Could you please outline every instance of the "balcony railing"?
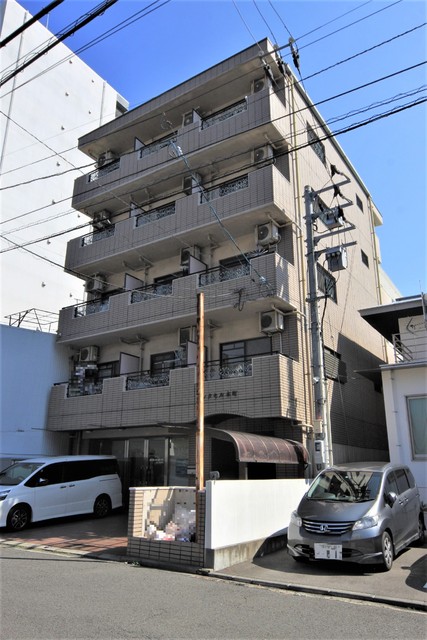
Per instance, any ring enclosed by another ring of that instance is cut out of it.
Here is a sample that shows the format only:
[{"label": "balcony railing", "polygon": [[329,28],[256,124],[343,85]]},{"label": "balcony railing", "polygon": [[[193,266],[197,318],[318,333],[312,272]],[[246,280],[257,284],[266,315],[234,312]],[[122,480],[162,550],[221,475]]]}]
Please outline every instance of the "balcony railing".
[{"label": "balcony railing", "polygon": [[131,296],[131,304],[137,303],[148,300],[152,300],[159,297],[167,296],[172,295],[172,283],[166,283],[168,284],[156,285],[151,285],[146,287],[142,290],[136,290],[132,291]]},{"label": "balcony railing", "polygon": [[165,147],[169,146],[170,143],[175,143],[177,139],[175,134],[163,138],[143,147],[139,151],[139,160],[147,156],[160,150]]},{"label": "balcony railing", "polygon": [[85,236],[81,240],[81,246],[86,246],[91,245],[96,242],[113,236],[115,232],[115,225],[113,225],[108,227],[103,230],[94,232]]},{"label": "balcony railing", "polygon": [[103,384],[102,380],[100,381],[86,381],[75,383],[69,383],[67,393],[67,397],[77,397],[91,395],[95,395],[102,394],[103,390]]},{"label": "balcony railing", "polygon": [[252,376],[253,369],[252,358],[243,358],[243,359],[230,362],[211,361],[205,364],[205,380],[209,381],[234,378],[239,377],[245,377]]},{"label": "balcony railing", "polygon": [[206,118],[202,122],[202,130],[207,128],[234,116],[242,112],[247,110],[247,103],[246,99],[244,99],[222,110],[217,112]]},{"label": "balcony railing", "polygon": [[201,194],[200,201],[202,204],[225,196],[235,192],[249,187],[249,179],[247,174],[238,178],[224,183],[213,188],[204,190]]},{"label": "balcony railing", "polygon": [[249,263],[244,263],[231,267],[217,267],[199,275],[199,286],[201,287],[218,283],[238,278],[244,276],[249,275],[251,269]]},{"label": "balcony railing", "polygon": [[151,388],[168,386],[170,378],[170,370],[155,374],[148,371],[136,374],[128,375],[126,381],[126,390],[128,391]]},{"label": "balcony railing", "polygon": [[89,182],[93,182],[98,180],[104,176],[120,168],[120,158],[115,160],[107,165],[97,169],[89,174],[87,178]]},{"label": "balcony railing", "polygon": [[109,299],[106,300],[97,300],[85,303],[79,305],[74,308],[74,318],[83,317],[109,310]]},{"label": "balcony railing", "polygon": [[136,228],[143,225],[160,219],[174,214],[176,210],[175,206],[175,202],[157,208],[150,211],[139,214],[136,218]]},{"label": "balcony railing", "polygon": [[406,334],[403,340],[400,334],[393,334],[392,338],[393,342],[395,361],[397,363],[405,363],[427,361],[427,331],[423,330],[410,336],[411,335]]}]

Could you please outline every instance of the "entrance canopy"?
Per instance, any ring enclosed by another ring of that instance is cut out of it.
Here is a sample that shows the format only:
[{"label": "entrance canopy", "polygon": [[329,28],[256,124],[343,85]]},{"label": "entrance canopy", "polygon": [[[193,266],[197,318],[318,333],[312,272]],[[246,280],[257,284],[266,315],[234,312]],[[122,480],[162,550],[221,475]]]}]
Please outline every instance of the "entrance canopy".
[{"label": "entrance canopy", "polygon": [[211,437],[234,443],[236,453],[236,457],[239,462],[257,462],[283,464],[308,464],[309,460],[309,455],[307,449],[300,443],[296,441],[255,434],[218,429],[208,428],[209,434]]}]

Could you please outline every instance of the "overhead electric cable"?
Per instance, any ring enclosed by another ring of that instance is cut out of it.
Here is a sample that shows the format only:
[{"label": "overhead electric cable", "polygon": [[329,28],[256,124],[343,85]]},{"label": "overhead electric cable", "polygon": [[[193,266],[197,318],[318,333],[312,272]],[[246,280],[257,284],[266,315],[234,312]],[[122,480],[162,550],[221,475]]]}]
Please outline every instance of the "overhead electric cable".
[{"label": "overhead electric cable", "polygon": [[42,9],[19,27],[8,36],[0,41],[0,48],[4,47],[16,37],[22,33],[32,25],[58,6],[60,4],[65,0],[53,0],[51,3]]},{"label": "overhead electric cable", "polygon": [[63,41],[64,40],[78,31],[100,15],[117,2],[119,0],[105,0],[102,4],[97,6],[93,11],[87,13],[76,21],[71,28],[67,28],[65,31],[55,35],[42,50],[34,54],[24,62],[20,64],[12,71],[3,75],[0,81],[0,87],[18,74]]}]

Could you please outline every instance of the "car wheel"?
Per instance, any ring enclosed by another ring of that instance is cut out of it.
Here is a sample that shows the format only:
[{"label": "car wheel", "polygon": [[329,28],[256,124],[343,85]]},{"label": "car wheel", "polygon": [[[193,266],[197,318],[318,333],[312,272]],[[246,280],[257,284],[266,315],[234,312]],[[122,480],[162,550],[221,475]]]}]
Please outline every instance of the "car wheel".
[{"label": "car wheel", "polygon": [[25,505],[15,505],[9,512],[7,519],[7,529],[14,531],[20,531],[26,528],[30,522],[31,517],[31,513],[29,507]]},{"label": "car wheel", "polygon": [[111,503],[110,498],[106,495],[101,495],[96,498],[94,505],[94,509],[93,510],[95,517],[99,518],[103,518],[107,516],[111,511]]},{"label": "car wheel", "polygon": [[415,543],[419,546],[423,546],[425,542],[426,538],[425,533],[424,520],[422,515],[419,516],[418,525],[418,537]]},{"label": "car wheel", "polygon": [[383,567],[387,572],[392,568],[394,556],[394,552],[392,539],[389,533],[385,531],[382,536],[382,553]]}]

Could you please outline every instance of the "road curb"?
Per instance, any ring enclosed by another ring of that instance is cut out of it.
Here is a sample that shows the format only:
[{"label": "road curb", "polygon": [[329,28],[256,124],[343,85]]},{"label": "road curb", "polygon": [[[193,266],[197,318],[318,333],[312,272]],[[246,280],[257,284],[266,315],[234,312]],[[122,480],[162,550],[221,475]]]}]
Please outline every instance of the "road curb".
[{"label": "road curb", "polygon": [[244,577],[206,570],[203,575],[225,580],[261,586],[295,592],[329,596],[381,604],[408,609],[427,612],[427,606],[424,602],[392,598],[363,593],[354,592],[302,585],[258,579]]}]

